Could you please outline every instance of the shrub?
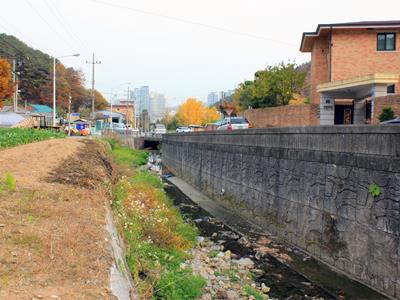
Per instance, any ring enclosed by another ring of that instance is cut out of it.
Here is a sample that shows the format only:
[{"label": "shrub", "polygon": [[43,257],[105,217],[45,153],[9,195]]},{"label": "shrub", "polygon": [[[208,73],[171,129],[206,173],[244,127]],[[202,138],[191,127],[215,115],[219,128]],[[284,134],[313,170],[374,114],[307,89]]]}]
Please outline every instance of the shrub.
[{"label": "shrub", "polygon": [[395,115],[393,109],[390,107],[384,107],[382,110],[382,111],[378,118],[380,122],[391,120],[395,118]]}]

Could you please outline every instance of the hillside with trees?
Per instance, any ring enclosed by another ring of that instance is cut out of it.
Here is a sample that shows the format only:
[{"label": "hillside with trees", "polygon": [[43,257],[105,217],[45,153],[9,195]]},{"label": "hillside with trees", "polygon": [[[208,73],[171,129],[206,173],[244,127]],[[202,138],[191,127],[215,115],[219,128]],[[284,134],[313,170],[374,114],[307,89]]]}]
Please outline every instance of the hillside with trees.
[{"label": "hillside with trees", "polygon": [[[18,82],[19,96],[20,100],[33,104],[45,104],[51,106],[53,94],[52,89],[53,79],[53,60],[51,56],[39,50],[33,49],[13,36],[4,34],[0,34],[0,58],[6,59],[12,66],[12,60],[16,59],[16,71],[18,74]],[[72,97],[72,109],[75,111],[83,110],[91,106],[91,90],[85,88],[85,80],[83,71],[65,67],[62,63],[58,61],[56,70],[57,82],[57,104],[59,109],[66,110],[68,106],[68,97],[70,93]],[[107,102],[100,92],[96,91],[96,102],[95,100],[96,109],[102,109],[107,106]],[[10,95],[0,100],[9,99]]]}]

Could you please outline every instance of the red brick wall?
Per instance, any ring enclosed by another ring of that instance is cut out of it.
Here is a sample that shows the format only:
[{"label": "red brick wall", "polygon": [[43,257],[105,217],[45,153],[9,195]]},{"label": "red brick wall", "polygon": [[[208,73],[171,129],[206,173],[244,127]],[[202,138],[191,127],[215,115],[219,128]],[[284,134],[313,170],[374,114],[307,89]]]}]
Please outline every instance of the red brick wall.
[{"label": "red brick wall", "polygon": [[254,128],[279,127],[306,126],[319,125],[319,120],[317,116],[318,105],[292,105],[275,107],[267,108],[246,110],[241,114],[247,118]]},{"label": "red brick wall", "polygon": [[372,122],[374,124],[379,124],[380,122],[378,118],[382,111],[384,107],[390,107],[392,108],[394,112],[396,117],[400,117],[400,94],[396,94],[398,95],[394,95],[385,97],[379,97],[375,98],[374,103],[374,116]]},{"label": "red brick wall", "polygon": [[328,82],[329,80],[329,46],[328,41],[329,43],[328,37],[321,37],[315,41],[312,51],[311,56],[311,79],[310,83],[311,93],[311,97],[312,103],[316,104],[320,104],[320,99],[319,94],[316,89],[317,85],[321,83]]},{"label": "red brick wall", "polygon": [[[400,30],[371,30],[362,29],[358,30],[335,30],[332,39],[332,81],[344,80],[349,78],[367,75],[375,73],[395,73],[400,74]],[[377,51],[377,32],[396,32],[396,51]]]}]

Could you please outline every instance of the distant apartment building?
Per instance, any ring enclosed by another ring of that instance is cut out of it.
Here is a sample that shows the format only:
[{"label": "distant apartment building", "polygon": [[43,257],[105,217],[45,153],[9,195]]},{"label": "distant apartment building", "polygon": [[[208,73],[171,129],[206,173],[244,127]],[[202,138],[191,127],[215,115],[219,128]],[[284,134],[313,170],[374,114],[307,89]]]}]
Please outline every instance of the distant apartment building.
[{"label": "distant apartment building", "polygon": [[149,86],[142,86],[138,88],[135,88],[133,92],[135,101],[135,106],[136,112],[137,114],[141,114],[144,110],[150,111],[150,95]]},{"label": "distant apartment building", "polygon": [[212,92],[208,94],[207,100],[206,104],[209,105],[211,105],[219,101],[220,100],[218,92]]},{"label": "distant apartment building", "polygon": [[150,96],[150,123],[154,123],[161,120],[164,116],[166,112],[166,99],[164,95],[159,93],[153,92],[152,92]]},{"label": "distant apartment building", "polygon": [[234,90],[228,90],[226,91],[212,92],[208,94],[207,100],[206,104],[209,106],[221,101],[222,101],[230,97],[234,94]]},{"label": "distant apartment building", "polygon": [[[400,69],[400,21],[377,21],[375,22],[359,22],[332,24],[320,24],[315,32],[307,32],[303,33],[300,51],[311,53],[311,102],[320,106],[320,125],[347,124],[361,124],[377,122],[377,115],[381,114],[383,102],[388,94],[399,94],[400,83],[399,79]],[[394,105],[400,114],[400,102]]]}]

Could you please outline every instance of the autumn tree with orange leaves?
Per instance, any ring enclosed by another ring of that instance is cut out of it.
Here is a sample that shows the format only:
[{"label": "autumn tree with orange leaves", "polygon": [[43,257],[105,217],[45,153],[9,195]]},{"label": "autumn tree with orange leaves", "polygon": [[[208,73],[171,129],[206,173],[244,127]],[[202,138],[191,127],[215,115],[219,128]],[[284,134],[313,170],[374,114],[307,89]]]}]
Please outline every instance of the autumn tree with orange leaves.
[{"label": "autumn tree with orange leaves", "polygon": [[11,66],[7,59],[1,58],[0,59],[0,108],[4,106],[4,100],[8,99],[12,94],[14,90],[14,85],[12,81],[12,73]]},{"label": "autumn tree with orange leaves", "polygon": [[208,108],[203,102],[194,98],[188,98],[179,108],[177,114],[178,124],[183,125],[203,125],[217,121],[221,117],[215,107]]}]

